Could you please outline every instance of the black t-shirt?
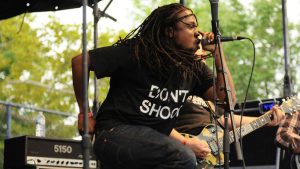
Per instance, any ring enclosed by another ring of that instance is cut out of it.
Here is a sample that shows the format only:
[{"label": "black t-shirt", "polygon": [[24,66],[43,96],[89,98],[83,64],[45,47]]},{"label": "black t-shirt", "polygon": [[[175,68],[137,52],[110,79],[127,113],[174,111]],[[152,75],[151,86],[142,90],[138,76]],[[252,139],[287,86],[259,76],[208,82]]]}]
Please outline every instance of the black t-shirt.
[{"label": "black t-shirt", "polygon": [[111,77],[110,82],[110,88],[107,96],[100,108],[97,115],[96,124],[97,130],[109,129],[117,125],[124,124],[143,125],[148,126],[158,131],[168,135],[174,126],[182,105],[190,94],[201,95],[212,85],[213,76],[211,71],[206,65],[201,62],[198,62],[199,71],[196,72],[199,80],[193,78],[187,79],[180,79],[180,77],[174,73],[170,75],[168,80],[160,80],[147,72],[148,71],[130,55],[130,50],[129,46],[110,46],[88,51],[91,59],[91,68],[95,71],[97,78],[107,77]]}]

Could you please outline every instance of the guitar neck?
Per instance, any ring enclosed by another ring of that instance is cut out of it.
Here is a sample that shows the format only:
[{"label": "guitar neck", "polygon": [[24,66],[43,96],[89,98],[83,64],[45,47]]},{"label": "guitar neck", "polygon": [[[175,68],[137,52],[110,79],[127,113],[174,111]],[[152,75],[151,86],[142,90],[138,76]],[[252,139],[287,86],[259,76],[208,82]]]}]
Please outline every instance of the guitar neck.
[{"label": "guitar neck", "polygon": [[[240,138],[241,135],[242,137],[252,132],[265,125],[271,121],[272,113],[270,110],[263,115],[259,117],[255,120],[253,121],[248,124],[244,125],[241,127],[237,128],[237,132],[236,130],[237,135],[237,139],[241,139]],[[230,143],[234,142],[234,136],[233,131],[230,131],[229,134],[229,139]],[[240,133],[241,132],[243,133]]]}]

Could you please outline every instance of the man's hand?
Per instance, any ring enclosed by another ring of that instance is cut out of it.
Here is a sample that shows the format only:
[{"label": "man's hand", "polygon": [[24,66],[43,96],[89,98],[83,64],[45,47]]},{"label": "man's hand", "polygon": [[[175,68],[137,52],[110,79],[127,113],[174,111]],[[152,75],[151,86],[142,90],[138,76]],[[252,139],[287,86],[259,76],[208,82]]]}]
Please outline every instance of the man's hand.
[{"label": "man's hand", "polygon": [[211,151],[208,145],[205,141],[202,141],[196,137],[192,137],[187,140],[186,145],[187,146],[192,149],[195,154],[198,158],[205,158]]},{"label": "man's hand", "polygon": [[[211,32],[200,32],[200,33],[202,37],[202,39],[207,39],[208,41],[209,42],[213,42],[214,40],[214,34]],[[211,44],[203,45],[203,47],[201,43],[202,48],[200,48],[206,51],[214,52],[215,50],[215,44]]]},{"label": "man's hand", "polygon": [[[94,134],[95,123],[96,123],[94,118],[93,117],[91,112],[89,112],[88,115],[88,120],[89,134],[92,135]],[[84,115],[85,114],[81,113],[78,116],[78,130],[81,135],[83,135],[83,131],[84,132],[83,130],[84,116]]]},{"label": "man's hand", "polygon": [[268,126],[278,126],[284,117],[285,113],[277,106],[279,105],[274,105],[276,106],[273,106],[271,110],[273,115],[273,117],[272,121],[268,123]]}]

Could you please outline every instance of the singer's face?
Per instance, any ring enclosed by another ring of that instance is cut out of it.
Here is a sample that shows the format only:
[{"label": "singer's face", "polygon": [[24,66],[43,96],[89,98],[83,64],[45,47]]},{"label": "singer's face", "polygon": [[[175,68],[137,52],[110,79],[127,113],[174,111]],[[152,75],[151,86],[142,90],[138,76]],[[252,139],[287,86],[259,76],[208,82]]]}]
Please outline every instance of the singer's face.
[{"label": "singer's face", "polygon": [[182,48],[188,50],[192,52],[195,52],[198,48],[199,50],[199,45],[200,41],[198,37],[199,35],[198,28],[198,24],[196,19],[192,12],[189,10],[185,10],[178,14],[178,18],[183,18],[179,20],[178,20],[175,26],[174,31],[174,38],[177,45]]}]

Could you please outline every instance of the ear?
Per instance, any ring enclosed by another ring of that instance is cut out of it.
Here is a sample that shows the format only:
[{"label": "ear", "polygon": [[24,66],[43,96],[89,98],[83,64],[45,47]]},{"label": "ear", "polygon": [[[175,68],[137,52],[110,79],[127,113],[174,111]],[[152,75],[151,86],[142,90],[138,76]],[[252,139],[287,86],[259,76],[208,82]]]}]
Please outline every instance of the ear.
[{"label": "ear", "polygon": [[167,37],[172,38],[174,37],[174,31],[173,27],[168,27],[165,29],[165,33]]}]

